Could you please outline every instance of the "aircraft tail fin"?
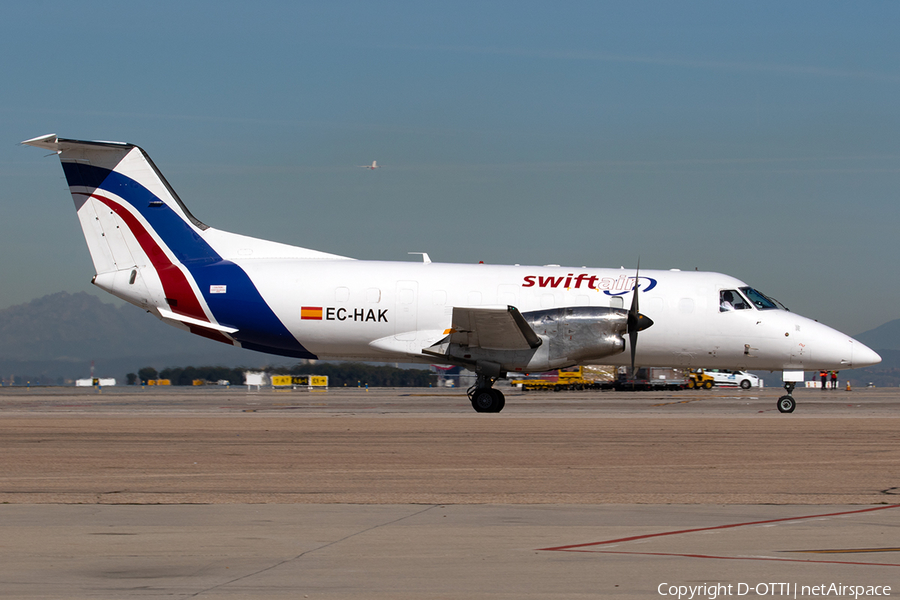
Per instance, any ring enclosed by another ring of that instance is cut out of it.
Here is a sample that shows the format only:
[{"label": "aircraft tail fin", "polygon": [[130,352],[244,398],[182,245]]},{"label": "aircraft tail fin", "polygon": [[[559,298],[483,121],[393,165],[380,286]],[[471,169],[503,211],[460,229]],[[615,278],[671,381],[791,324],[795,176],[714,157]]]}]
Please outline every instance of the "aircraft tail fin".
[{"label": "aircraft tail fin", "polygon": [[306,249],[228,233],[210,228],[192,215],[142,148],[128,143],[64,139],[52,134],[26,140],[24,144],[53,151],[59,156],[95,268],[94,284],[124,300],[151,311],[165,321],[211,339],[273,353],[304,358],[315,358],[291,334],[262,296],[247,273],[235,260],[239,257],[265,258],[280,257],[315,259],[340,259],[345,258]]},{"label": "aircraft tail fin", "polygon": [[[169,258],[181,262],[196,260],[215,260],[215,253],[199,239],[208,227],[191,214],[145,152],[133,144],[113,142],[95,142],[61,139],[54,134],[27,140],[24,144],[55,151],[59,156],[97,274],[133,269],[141,260],[135,254],[149,254],[150,261],[170,253]],[[123,226],[133,234],[126,236]]]}]

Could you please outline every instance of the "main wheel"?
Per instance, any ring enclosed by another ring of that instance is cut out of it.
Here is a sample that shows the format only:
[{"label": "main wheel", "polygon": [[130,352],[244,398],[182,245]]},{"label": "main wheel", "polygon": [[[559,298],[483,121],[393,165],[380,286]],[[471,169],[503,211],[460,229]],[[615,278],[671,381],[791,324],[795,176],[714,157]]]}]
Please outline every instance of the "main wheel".
[{"label": "main wheel", "polygon": [[710,389],[713,387],[713,383],[712,381],[708,381],[704,383],[703,387],[706,389]]},{"label": "main wheel", "polygon": [[503,393],[498,390],[492,388],[491,391],[494,395],[496,399],[495,410],[491,411],[499,413],[505,406],[505,397]]},{"label": "main wheel", "polygon": [[743,389],[748,389],[752,386],[750,381],[745,379],[740,382],[740,387]]},{"label": "main wheel", "polygon": [[789,395],[784,395],[778,399],[777,405],[778,409],[781,413],[791,413],[794,411],[796,404],[795,400]]},{"label": "main wheel", "polygon": [[687,385],[688,388],[690,389],[694,389],[696,386],[696,384],[694,380],[693,379],[689,379]]},{"label": "main wheel", "polygon": [[492,388],[478,388],[473,393],[471,397],[472,406],[476,412],[487,413],[493,413],[500,412],[505,405],[505,396],[500,392]]}]

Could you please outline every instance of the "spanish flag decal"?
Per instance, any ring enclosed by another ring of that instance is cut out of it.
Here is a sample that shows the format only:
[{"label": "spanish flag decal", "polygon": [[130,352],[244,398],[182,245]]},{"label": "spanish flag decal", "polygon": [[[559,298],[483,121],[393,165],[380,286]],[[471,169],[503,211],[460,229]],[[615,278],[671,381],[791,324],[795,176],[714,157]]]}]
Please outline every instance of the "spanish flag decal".
[{"label": "spanish flag decal", "polygon": [[301,320],[322,320],[322,314],[323,310],[322,307],[301,307]]}]

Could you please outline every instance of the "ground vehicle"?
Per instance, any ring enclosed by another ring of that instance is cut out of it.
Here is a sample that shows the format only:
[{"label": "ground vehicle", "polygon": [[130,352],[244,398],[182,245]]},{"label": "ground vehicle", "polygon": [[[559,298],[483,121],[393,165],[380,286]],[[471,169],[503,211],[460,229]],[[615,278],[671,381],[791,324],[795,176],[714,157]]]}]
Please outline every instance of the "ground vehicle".
[{"label": "ground vehicle", "polygon": [[625,368],[619,367],[619,378],[611,385],[617,391],[641,391],[664,390],[682,390],[690,383],[685,380],[681,371],[673,368],[640,368],[633,374]]},{"label": "ground vehicle", "polygon": [[760,386],[760,379],[753,374],[741,371],[734,371],[714,369],[705,370],[699,369],[697,371],[702,372],[703,376],[711,379],[714,385],[723,387],[734,386],[738,386],[743,389],[747,389]]},{"label": "ground vehicle", "polygon": [[691,389],[703,388],[710,389],[715,385],[715,381],[713,377],[705,373],[703,369],[691,370],[688,380],[687,387]]},{"label": "ground vehicle", "polygon": [[561,369],[537,378],[527,378],[510,381],[512,385],[520,388],[524,391],[542,390],[549,391],[600,389],[607,383],[606,372],[598,372],[598,367],[586,367],[579,366],[566,369]]},{"label": "ground vehicle", "polygon": [[552,391],[575,390],[613,390],[619,391],[676,390],[685,389],[686,383],[679,370],[668,368],[638,368],[634,377],[630,377],[630,371],[624,367],[581,366],[545,373],[538,377],[512,380],[512,385],[520,388],[524,391],[535,390]]}]

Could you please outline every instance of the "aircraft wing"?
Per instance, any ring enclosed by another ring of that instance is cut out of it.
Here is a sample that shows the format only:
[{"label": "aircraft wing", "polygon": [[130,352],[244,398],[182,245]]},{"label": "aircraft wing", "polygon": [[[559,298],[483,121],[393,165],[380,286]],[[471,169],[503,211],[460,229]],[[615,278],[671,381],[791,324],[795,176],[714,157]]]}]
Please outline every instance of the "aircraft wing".
[{"label": "aircraft wing", "polygon": [[524,350],[536,348],[542,344],[541,340],[515,307],[509,306],[504,308],[472,307],[453,307],[452,326],[449,332],[449,343],[494,350]]}]

